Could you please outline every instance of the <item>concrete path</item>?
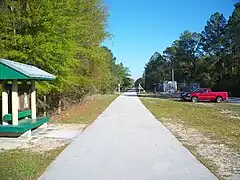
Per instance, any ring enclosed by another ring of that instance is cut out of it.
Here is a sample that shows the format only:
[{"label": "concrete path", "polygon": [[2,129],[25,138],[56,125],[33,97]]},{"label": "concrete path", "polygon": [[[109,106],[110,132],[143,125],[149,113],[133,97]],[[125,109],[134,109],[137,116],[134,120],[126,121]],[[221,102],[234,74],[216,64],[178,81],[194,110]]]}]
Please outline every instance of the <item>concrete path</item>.
[{"label": "concrete path", "polygon": [[227,101],[227,102],[240,104],[240,98],[234,97],[230,97]]},{"label": "concrete path", "polygon": [[44,174],[39,178],[42,180],[130,180],[213,180],[218,179],[205,167],[186,149],[180,143],[144,106],[134,92],[129,92],[120,96],[102,113],[94,123],[90,126],[72,143],[68,146],[48,168]]}]

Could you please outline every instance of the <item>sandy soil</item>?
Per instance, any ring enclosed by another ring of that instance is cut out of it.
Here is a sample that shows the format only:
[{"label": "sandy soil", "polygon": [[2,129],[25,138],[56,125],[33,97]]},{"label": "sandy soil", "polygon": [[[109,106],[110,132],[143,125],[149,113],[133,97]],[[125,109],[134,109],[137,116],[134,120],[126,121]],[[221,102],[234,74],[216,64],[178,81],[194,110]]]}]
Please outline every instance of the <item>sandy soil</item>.
[{"label": "sandy soil", "polygon": [[164,124],[182,143],[188,147],[193,147],[196,152],[199,156],[211,161],[212,162],[218,176],[228,180],[235,180],[240,179],[240,153],[235,150],[228,147],[220,142],[215,141],[211,139],[210,135],[207,137],[199,131],[195,129],[191,128],[187,128],[183,125],[182,124],[172,123],[166,119]]},{"label": "sandy soil", "polygon": [[37,152],[42,152],[47,151],[58,148],[64,146],[68,144],[77,136],[81,133],[86,126],[87,125],[77,124],[50,124],[46,129],[41,132],[38,132],[34,135],[32,137],[29,141],[19,148],[26,149]]}]

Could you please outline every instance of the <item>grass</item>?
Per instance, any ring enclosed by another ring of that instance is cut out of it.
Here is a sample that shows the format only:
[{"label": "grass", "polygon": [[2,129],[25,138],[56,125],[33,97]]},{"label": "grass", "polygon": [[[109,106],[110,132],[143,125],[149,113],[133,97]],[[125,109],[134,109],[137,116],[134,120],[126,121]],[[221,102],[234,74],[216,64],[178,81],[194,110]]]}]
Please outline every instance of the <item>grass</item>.
[{"label": "grass", "polygon": [[56,149],[42,153],[40,153],[32,152],[28,150],[22,150],[18,149],[6,151],[0,153],[0,179],[3,180],[28,180],[37,179],[45,170],[48,166],[57,156],[64,148],[64,147]]},{"label": "grass", "polygon": [[214,105],[216,108],[230,111],[234,114],[240,116],[240,104],[225,103],[215,103]]},{"label": "grass", "polygon": [[169,118],[173,121],[179,122],[179,119],[185,126],[194,128],[215,139],[227,145],[240,150],[240,120],[232,118],[228,115],[223,115],[225,114],[220,113],[220,106],[227,106],[232,108],[232,106],[224,105],[218,105],[215,107],[201,106],[196,104],[183,102],[160,99],[141,98],[141,100],[146,107],[153,113],[155,117],[159,119],[164,121],[164,118]]},{"label": "grass", "polygon": [[[0,180],[28,180],[37,179],[45,170],[48,166],[58,155],[65,147],[60,148],[42,153],[33,152],[29,150],[23,150],[17,149],[8,151],[0,152]],[[80,105],[74,106],[65,112],[63,112],[61,116],[57,116],[53,121],[55,123],[72,123],[85,124],[89,124],[95,120],[102,112],[118,95],[99,95],[94,97],[91,99],[86,101]]]},{"label": "grass", "polygon": [[79,124],[89,124],[93,122],[110,104],[113,100],[115,100],[118,95],[96,95],[91,99],[87,100],[83,103],[79,105],[76,105],[71,108],[65,112],[62,112],[61,116],[55,116],[52,121],[54,123],[60,123],[67,124],[65,123],[72,124],[72,123]]}]

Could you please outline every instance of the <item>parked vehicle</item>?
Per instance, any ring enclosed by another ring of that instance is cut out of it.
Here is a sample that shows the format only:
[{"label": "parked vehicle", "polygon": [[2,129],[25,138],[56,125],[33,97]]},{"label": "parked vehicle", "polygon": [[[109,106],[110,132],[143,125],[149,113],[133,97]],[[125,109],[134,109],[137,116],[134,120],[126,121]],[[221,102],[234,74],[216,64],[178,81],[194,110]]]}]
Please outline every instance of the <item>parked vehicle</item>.
[{"label": "parked vehicle", "polygon": [[219,103],[223,101],[228,99],[228,92],[214,92],[209,88],[197,88],[191,92],[185,93],[181,93],[180,98],[185,101],[190,101],[194,102],[203,101],[214,101]]}]

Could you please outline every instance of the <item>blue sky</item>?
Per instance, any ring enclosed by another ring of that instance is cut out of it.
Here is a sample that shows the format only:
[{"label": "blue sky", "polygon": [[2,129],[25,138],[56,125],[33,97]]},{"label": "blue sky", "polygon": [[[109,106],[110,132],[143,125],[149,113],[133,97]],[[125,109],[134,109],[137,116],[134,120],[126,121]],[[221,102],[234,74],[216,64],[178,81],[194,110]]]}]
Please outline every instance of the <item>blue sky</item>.
[{"label": "blue sky", "polygon": [[104,0],[106,6],[110,14],[108,22],[108,30],[114,36],[111,40],[107,40],[103,43],[110,48],[119,62],[121,62],[130,69],[133,78],[136,79],[141,76],[144,70],[144,67],[153,53],[157,51],[162,52],[166,47],[171,45],[174,40],[178,39],[179,35],[185,30],[188,30],[196,32],[201,32],[203,29],[207,21],[213,13],[218,12],[223,13],[226,18],[228,19],[234,8],[234,0]]}]

